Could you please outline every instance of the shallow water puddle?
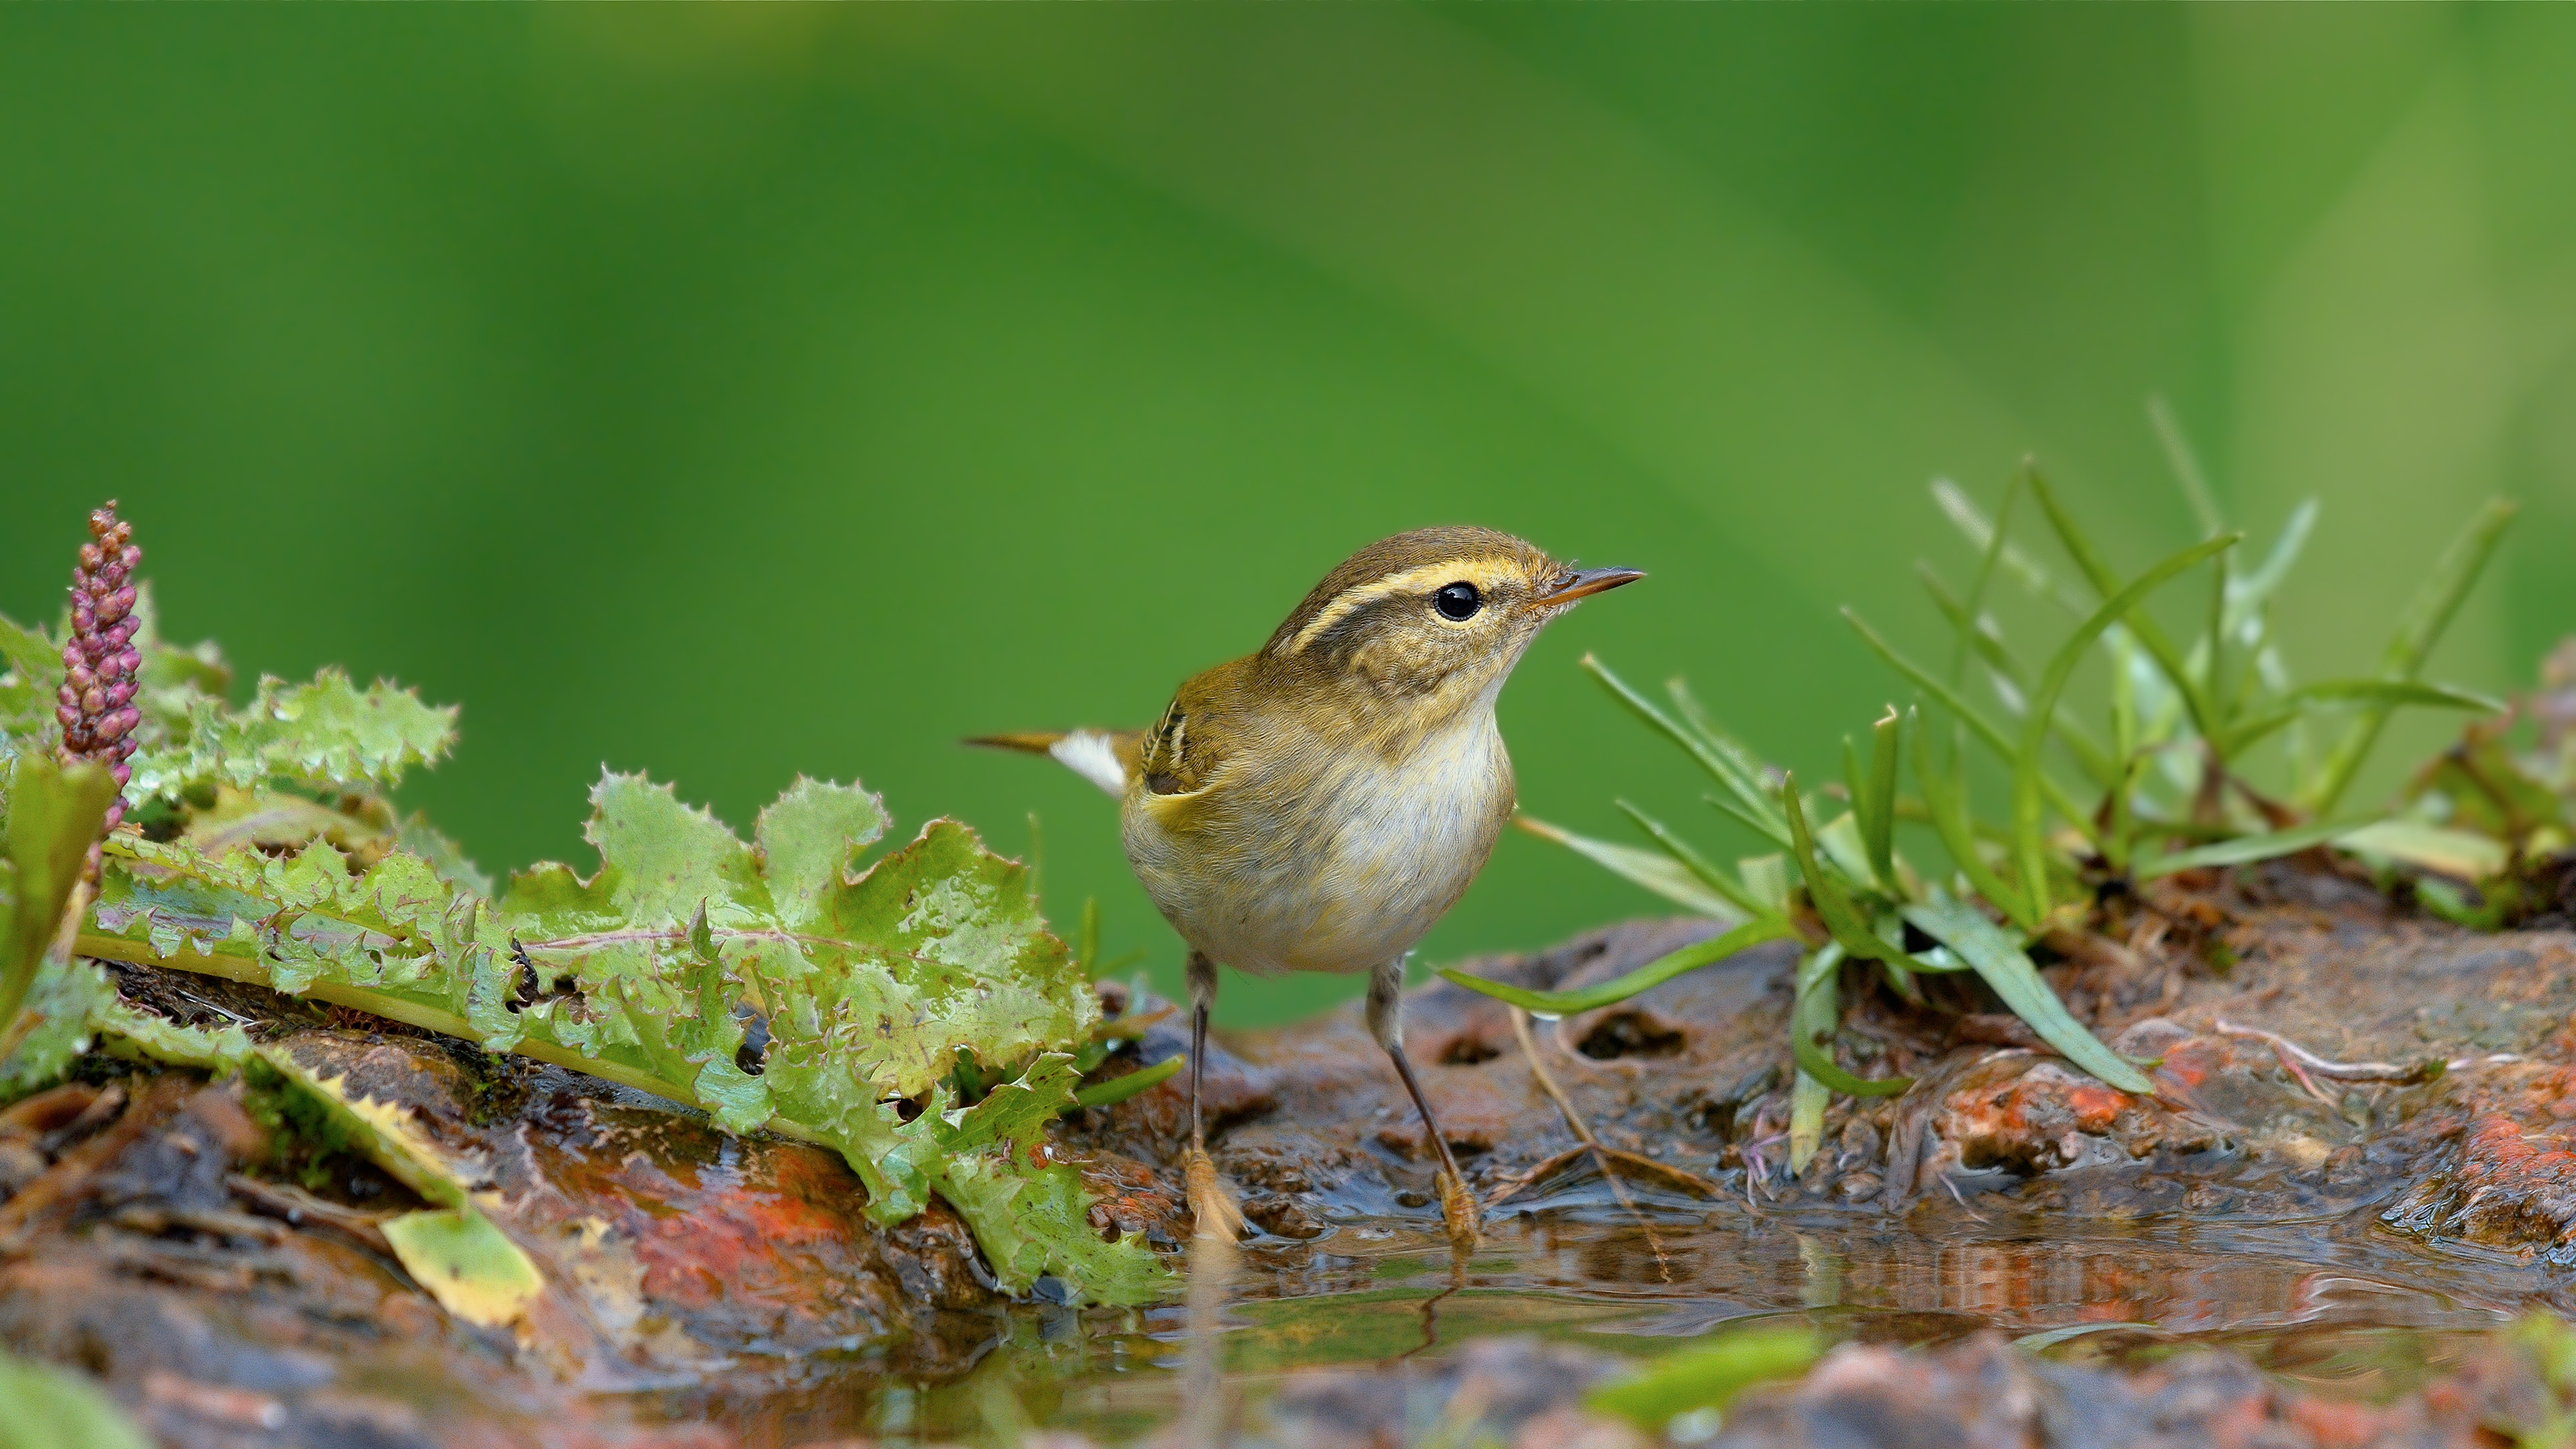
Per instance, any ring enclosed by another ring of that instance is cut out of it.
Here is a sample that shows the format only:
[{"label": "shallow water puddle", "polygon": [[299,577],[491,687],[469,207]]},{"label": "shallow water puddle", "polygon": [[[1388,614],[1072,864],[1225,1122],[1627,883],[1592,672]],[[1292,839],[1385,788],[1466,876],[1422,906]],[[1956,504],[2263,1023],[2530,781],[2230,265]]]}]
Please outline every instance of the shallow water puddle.
[{"label": "shallow water puddle", "polygon": [[[2379,1403],[2416,1389],[2470,1355],[2488,1332],[2535,1303],[2564,1303],[2562,1274],[2499,1254],[2428,1248],[2377,1225],[2375,1209],[2291,1223],[2158,1216],[2076,1220],[2019,1209],[2006,1192],[1922,1204],[1900,1222],[1868,1210],[1658,1206],[1649,1232],[1594,1187],[1489,1224],[1485,1247],[1461,1268],[1428,1222],[1348,1222],[1305,1244],[1273,1239],[1250,1244],[1224,1331],[1228,1392],[1252,1403],[1300,1368],[1433,1361],[1472,1339],[1505,1333],[1567,1340],[1622,1357],[1649,1358],[1725,1324],[1796,1315],[1831,1341],[1937,1345],[1989,1327],[2020,1340],[2025,1351],[2101,1366],[2141,1366],[2193,1346],[2233,1348],[2273,1375],[2329,1397]],[[1170,1422],[1185,1409],[1186,1321],[1178,1306],[1138,1312],[1016,1311],[995,1324],[989,1351],[964,1378],[938,1385],[887,1383],[873,1365],[820,1366],[804,1388],[734,1419],[753,1438],[775,1429],[783,1443],[827,1430],[904,1441],[1008,1442],[1015,1428],[1061,1427],[1115,1444]]]}]

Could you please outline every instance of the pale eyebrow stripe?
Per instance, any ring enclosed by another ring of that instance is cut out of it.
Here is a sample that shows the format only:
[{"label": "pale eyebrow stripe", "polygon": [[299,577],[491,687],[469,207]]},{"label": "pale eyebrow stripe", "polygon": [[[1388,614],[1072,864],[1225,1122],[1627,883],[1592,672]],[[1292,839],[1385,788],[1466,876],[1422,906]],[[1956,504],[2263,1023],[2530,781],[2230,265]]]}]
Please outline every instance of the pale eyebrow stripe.
[{"label": "pale eyebrow stripe", "polygon": [[1282,654],[1300,653],[1310,642],[1359,609],[1384,598],[1424,588],[1435,580],[1448,583],[1463,573],[1486,571],[1490,566],[1486,561],[1452,561],[1422,566],[1363,585],[1355,586],[1335,598],[1281,650]]}]

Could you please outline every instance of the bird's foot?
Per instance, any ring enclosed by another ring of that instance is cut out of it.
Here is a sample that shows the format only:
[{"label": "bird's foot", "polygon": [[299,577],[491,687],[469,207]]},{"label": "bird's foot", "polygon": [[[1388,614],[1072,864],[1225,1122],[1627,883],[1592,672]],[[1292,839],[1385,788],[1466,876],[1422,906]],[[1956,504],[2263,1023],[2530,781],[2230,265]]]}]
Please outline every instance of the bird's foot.
[{"label": "bird's foot", "polygon": [[1197,1233],[1219,1235],[1230,1241],[1240,1240],[1246,1232],[1246,1223],[1239,1206],[1218,1175],[1212,1161],[1203,1148],[1191,1147],[1184,1156],[1185,1188]]},{"label": "bird's foot", "polygon": [[1471,1253],[1480,1243],[1479,1224],[1481,1209],[1474,1195],[1457,1174],[1444,1168],[1437,1174],[1436,1181],[1446,1230],[1454,1251],[1461,1254]]}]

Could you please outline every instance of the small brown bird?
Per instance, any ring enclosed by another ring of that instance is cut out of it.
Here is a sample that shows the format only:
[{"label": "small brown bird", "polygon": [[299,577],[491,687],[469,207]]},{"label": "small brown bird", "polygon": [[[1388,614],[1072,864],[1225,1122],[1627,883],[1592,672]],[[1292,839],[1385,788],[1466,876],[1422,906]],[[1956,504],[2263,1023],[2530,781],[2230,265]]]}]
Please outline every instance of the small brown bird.
[{"label": "small brown bird", "polygon": [[1188,1175],[1194,1212],[1238,1235],[1242,1224],[1206,1155],[1199,1100],[1200,1067],[1219,963],[1264,976],[1289,971],[1372,972],[1365,1017],[1415,1104],[1439,1161],[1443,1215],[1454,1242],[1473,1244],[1477,1209],[1402,1048],[1401,995],[1407,954],[1471,884],[1515,808],[1514,775],[1493,714],[1500,688],[1541,627],[1584,597],[1643,577],[1629,568],[1577,569],[1510,535],[1477,527],[1411,531],[1365,547],[1326,575],[1255,654],[1215,667],[1185,682],[1151,730],[1007,734],[969,742],[1050,755],[1121,800],[1124,850],[1142,886],[1190,948],[1186,972],[1193,1010]]}]

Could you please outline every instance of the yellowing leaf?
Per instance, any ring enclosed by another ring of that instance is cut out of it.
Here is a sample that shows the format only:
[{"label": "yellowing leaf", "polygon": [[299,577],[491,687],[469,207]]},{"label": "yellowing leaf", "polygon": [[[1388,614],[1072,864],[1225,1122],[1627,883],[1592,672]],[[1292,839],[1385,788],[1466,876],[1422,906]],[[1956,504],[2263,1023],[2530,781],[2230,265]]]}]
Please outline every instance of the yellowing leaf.
[{"label": "yellowing leaf", "polygon": [[383,1231],[399,1262],[450,1314],[485,1327],[503,1327],[518,1320],[543,1290],[543,1280],[525,1253],[489,1220],[470,1208],[450,1208],[407,1213],[383,1223]]}]

